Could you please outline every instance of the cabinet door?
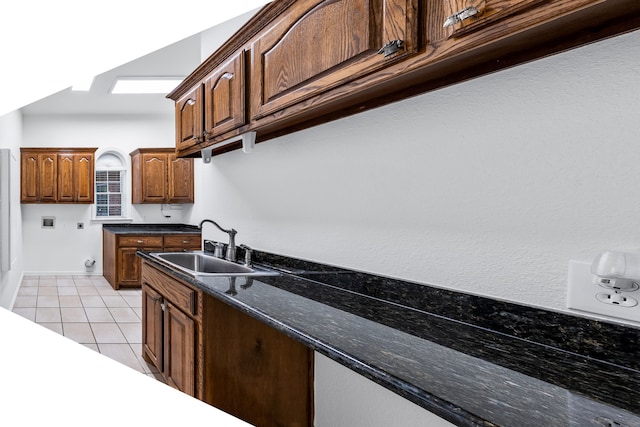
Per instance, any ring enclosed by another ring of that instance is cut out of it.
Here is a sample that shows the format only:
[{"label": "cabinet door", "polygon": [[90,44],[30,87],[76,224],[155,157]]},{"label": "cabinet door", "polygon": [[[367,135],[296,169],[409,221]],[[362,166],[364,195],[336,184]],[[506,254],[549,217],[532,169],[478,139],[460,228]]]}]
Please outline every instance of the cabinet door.
[{"label": "cabinet door", "polygon": [[192,396],[195,396],[195,321],[179,310],[170,303],[166,301],[164,311],[164,320],[165,324],[164,331],[164,374],[168,384]]},{"label": "cabinet door", "polygon": [[163,323],[162,298],[160,294],[152,288],[143,283],[142,288],[142,309],[143,323],[142,335],[143,347],[143,354],[147,360],[154,364],[158,370],[162,372],[163,368]]},{"label": "cabinet door", "polygon": [[75,198],[74,171],[74,154],[58,154],[57,163],[58,161],[58,181],[57,186],[58,190],[58,194],[57,198],[58,202],[73,202]]},{"label": "cabinet door", "polygon": [[522,11],[538,4],[547,2],[551,0],[444,0],[445,17],[447,17],[446,26],[449,29],[450,37],[458,37],[486,26],[506,17],[522,12]]},{"label": "cabinet door", "polygon": [[[417,0],[301,0],[294,3],[251,47],[251,98],[252,118],[257,119],[353,80],[405,57],[417,51]],[[386,44],[399,39],[403,45],[394,53],[384,56],[378,53]]]},{"label": "cabinet door", "polygon": [[194,182],[193,159],[177,158],[175,154],[168,154],[168,186],[167,203],[194,203]]},{"label": "cabinet door", "polygon": [[39,193],[38,189],[39,179],[38,155],[34,153],[21,153],[21,203],[37,202],[39,199]]},{"label": "cabinet door", "polygon": [[119,264],[118,273],[118,287],[123,286],[139,286],[141,283],[141,259],[136,254],[138,248],[130,247],[118,248],[118,266]]},{"label": "cabinet door", "polygon": [[203,86],[200,84],[193,89],[176,102],[175,106],[176,132],[176,149],[180,150],[188,148],[202,141],[203,125]]},{"label": "cabinet door", "polygon": [[214,298],[209,298],[206,302],[211,311],[211,317],[203,326],[207,331],[207,341],[206,348],[212,348],[210,372],[205,379],[212,381],[210,385],[205,385],[206,390],[205,401],[256,426],[304,426],[313,425],[313,351],[302,344],[260,321]]},{"label": "cabinet door", "polygon": [[38,180],[39,202],[56,202],[57,198],[57,154],[38,154]]},{"label": "cabinet door", "polygon": [[81,203],[93,203],[94,199],[94,158],[93,154],[78,154],[74,156],[74,186],[75,190],[74,195],[75,201]]},{"label": "cabinet door", "polygon": [[211,138],[237,128],[246,123],[245,112],[245,89],[244,62],[245,51],[240,51],[231,60],[217,69],[205,79],[204,84],[205,110],[204,108],[206,138]]},{"label": "cabinet door", "polygon": [[167,154],[159,153],[142,153],[142,201],[146,203],[165,203],[167,195],[168,159]]}]

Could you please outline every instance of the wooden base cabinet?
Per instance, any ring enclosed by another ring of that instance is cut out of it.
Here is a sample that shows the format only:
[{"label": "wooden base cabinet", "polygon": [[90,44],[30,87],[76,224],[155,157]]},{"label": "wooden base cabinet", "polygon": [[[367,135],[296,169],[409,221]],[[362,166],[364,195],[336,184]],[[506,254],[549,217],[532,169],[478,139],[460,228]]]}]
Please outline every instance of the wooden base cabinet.
[{"label": "wooden base cabinet", "polygon": [[313,351],[302,344],[210,295],[157,269],[146,261],[142,263],[143,358],[158,368],[169,385],[257,426],[313,426]]},{"label": "wooden base cabinet", "polygon": [[118,290],[122,287],[140,287],[142,282],[141,259],[135,254],[139,250],[160,252],[165,251],[177,252],[181,251],[196,250],[201,249],[201,234],[155,235],[143,234],[145,235],[118,234],[103,230],[103,275],[114,289]]}]

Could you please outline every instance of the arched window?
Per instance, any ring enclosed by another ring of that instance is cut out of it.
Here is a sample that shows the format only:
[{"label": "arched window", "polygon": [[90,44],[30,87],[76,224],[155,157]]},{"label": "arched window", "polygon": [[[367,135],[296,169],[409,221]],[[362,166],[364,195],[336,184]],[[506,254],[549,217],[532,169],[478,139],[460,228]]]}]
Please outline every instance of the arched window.
[{"label": "arched window", "polygon": [[121,219],[126,219],[127,214],[126,209],[126,178],[127,164],[125,158],[118,150],[112,149],[107,149],[101,153],[97,154],[95,166],[95,203],[94,218],[98,220]]}]

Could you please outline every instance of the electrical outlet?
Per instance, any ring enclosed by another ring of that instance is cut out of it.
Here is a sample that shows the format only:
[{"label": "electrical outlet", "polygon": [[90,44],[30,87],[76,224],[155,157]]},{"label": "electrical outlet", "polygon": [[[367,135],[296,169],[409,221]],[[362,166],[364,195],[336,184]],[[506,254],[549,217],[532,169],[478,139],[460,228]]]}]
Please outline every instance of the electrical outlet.
[{"label": "electrical outlet", "polygon": [[569,264],[567,303],[567,308],[640,323],[640,306],[638,302],[640,299],[640,290],[633,290],[623,291],[606,288],[595,283],[594,276],[591,272],[591,264],[571,260]]}]

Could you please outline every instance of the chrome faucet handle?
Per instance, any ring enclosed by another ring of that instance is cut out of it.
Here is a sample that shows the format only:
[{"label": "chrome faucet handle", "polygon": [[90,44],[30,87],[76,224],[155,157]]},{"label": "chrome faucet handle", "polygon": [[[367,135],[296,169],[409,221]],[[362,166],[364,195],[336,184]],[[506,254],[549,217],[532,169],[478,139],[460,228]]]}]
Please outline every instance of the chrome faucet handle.
[{"label": "chrome faucet handle", "polygon": [[245,259],[244,263],[246,267],[251,267],[253,249],[250,247],[244,244],[240,245],[239,247],[245,250]]},{"label": "chrome faucet handle", "polygon": [[224,245],[222,242],[216,242],[214,245],[214,256],[218,258],[222,258],[223,257],[223,253]]}]

